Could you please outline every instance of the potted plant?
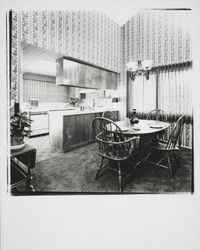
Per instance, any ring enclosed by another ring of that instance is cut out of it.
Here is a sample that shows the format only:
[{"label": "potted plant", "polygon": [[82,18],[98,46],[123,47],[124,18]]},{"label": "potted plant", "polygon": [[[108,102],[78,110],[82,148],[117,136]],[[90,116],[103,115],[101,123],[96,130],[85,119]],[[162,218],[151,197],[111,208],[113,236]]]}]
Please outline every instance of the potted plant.
[{"label": "potted plant", "polygon": [[26,112],[20,112],[19,109],[19,104],[18,106],[16,102],[15,106],[15,110],[10,112],[10,131],[11,145],[11,149],[20,149],[24,147],[25,146],[24,139],[25,136],[29,136],[29,135],[31,131],[30,129],[32,120],[28,118],[28,113]]}]

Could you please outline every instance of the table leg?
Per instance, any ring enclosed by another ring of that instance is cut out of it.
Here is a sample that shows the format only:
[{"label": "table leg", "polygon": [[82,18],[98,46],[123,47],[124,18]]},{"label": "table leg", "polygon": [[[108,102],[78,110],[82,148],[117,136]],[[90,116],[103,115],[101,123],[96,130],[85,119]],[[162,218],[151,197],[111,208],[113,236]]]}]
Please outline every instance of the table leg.
[{"label": "table leg", "polygon": [[26,189],[28,191],[33,191],[34,192],[35,191],[32,185],[31,184],[31,178],[32,180],[31,172],[30,163],[29,162],[27,168],[28,168],[27,172],[27,176]]},{"label": "table leg", "polygon": [[156,134],[149,134],[145,135],[141,135],[140,138],[140,153],[142,159],[144,156],[144,149],[145,145],[154,139],[155,135]]}]

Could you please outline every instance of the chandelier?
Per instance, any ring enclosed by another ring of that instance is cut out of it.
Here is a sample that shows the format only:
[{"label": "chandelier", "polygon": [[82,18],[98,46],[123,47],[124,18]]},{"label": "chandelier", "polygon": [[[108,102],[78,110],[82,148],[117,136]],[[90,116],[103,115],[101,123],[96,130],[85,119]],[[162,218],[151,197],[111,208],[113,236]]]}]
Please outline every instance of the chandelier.
[{"label": "chandelier", "polygon": [[137,75],[144,75],[148,81],[149,79],[149,73],[152,68],[153,62],[152,60],[142,60],[144,61],[139,60],[138,61],[132,62],[130,62],[126,63],[126,66],[129,73],[130,78],[134,81]]}]

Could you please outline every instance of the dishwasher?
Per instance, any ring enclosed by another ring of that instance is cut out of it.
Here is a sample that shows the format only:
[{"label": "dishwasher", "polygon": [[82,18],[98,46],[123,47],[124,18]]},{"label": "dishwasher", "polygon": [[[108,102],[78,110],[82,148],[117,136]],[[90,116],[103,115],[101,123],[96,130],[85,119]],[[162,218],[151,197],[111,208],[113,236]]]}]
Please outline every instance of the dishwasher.
[{"label": "dishwasher", "polygon": [[49,126],[48,115],[48,111],[30,111],[29,114],[30,119],[32,120],[31,127],[32,128],[30,128],[32,132],[30,133],[30,137],[33,136],[37,135],[41,135],[49,133]]}]

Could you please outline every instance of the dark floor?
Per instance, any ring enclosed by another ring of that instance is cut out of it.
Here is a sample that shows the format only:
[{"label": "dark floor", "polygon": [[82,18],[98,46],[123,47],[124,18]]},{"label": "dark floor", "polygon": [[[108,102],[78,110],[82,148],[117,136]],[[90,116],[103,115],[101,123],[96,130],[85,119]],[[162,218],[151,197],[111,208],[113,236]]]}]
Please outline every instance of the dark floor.
[{"label": "dark floor", "polygon": [[[37,193],[38,192],[45,192],[88,193],[118,193],[119,191],[117,174],[114,173],[106,169],[102,172],[102,176],[97,180],[94,179],[100,159],[96,143],[65,153],[59,153],[49,146],[48,136],[43,136],[30,139],[26,142],[37,149],[37,156],[36,165],[32,172],[33,178],[32,183]],[[158,168],[147,164],[139,168],[137,172],[133,172],[132,176],[124,183],[123,192],[126,193],[180,193],[191,192],[192,180],[192,150],[184,149],[177,153],[181,167],[176,170],[174,177],[171,178],[167,170]],[[133,161],[129,166],[134,166],[134,158]],[[125,164],[125,168],[129,165]]]}]

